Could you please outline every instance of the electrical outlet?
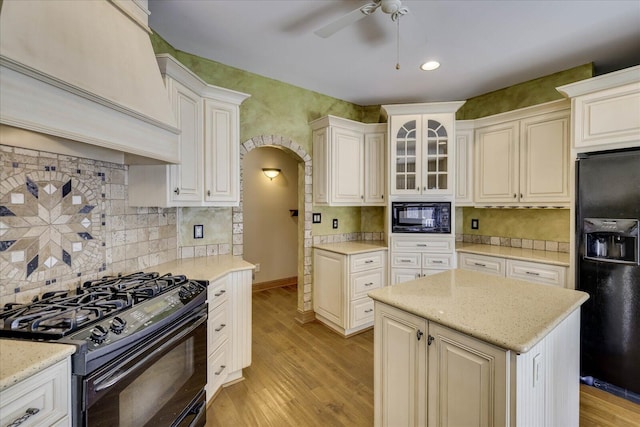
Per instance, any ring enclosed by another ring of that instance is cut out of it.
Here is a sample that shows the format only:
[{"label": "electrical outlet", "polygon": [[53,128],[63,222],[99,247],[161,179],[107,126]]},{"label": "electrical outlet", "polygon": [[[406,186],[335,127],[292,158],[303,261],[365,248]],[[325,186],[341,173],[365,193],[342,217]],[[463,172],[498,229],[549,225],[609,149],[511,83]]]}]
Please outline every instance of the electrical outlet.
[{"label": "electrical outlet", "polygon": [[333,229],[337,229],[338,227],[338,219],[333,218],[335,219],[333,219],[332,227]]},{"label": "electrical outlet", "polygon": [[479,220],[477,219],[471,219],[471,229],[477,230],[478,228],[479,230]]},{"label": "electrical outlet", "polygon": [[203,225],[194,225],[193,238],[196,239],[202,239],[204,236],[204,232]]},{"label": "electrical outlet", "polygon": [[255,266],[255,272],[260,272],[261,266],[261,264],[260,263],[256,263]]}]

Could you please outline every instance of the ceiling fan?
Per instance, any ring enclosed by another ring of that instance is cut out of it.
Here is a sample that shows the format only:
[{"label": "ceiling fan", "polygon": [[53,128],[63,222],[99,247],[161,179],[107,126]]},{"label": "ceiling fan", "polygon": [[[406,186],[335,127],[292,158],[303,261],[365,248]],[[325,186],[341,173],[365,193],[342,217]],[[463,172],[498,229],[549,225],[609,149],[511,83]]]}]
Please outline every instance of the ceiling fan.
[{"label": "ceiling fan", "polygon": [[333,22],[315,31],[314,33],[322,38],[326,38],[332,35],[342,29],[373,13],[379,8],[385,13],[390,14],[393,22],[397,21],[399,17],[409,13],[409,9],[403,6],[401,0],[373,0],[373,2],[364,5],[350,12]]}]

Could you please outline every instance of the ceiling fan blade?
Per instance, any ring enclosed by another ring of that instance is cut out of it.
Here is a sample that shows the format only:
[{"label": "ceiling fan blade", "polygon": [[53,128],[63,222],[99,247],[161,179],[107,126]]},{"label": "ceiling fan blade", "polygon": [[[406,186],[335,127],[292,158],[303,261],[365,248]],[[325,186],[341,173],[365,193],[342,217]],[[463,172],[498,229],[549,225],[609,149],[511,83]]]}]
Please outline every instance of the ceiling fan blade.
[{"label": "ceiling fan blade", "polygon": [[[367,16],[361,9],[363,8],[361,7],[350,12],[333,22],[315,31],[314,33],[322,38],[326,38],[332,35],[342,29],[350,25]],[[366,5],[362,7],[370,6]]]}]

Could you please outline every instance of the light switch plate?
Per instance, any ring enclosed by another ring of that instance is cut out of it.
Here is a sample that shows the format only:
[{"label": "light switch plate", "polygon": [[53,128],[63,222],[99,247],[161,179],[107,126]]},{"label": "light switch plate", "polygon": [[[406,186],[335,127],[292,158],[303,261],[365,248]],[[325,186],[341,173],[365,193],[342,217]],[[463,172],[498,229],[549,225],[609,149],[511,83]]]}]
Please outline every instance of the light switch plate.
[{"label": "light switch plate", "polygon": [[478,228],[479,230],[479,220],[477,219],[471,219],[471,229],[477,230]]},{"label": "light switch plate", "polygon": [[193,234],[194,239],[201,239],[205,236],[204,235],[203,225],[194,225],[194,229]]},{"label": "light switch plate", "polygon": [[317,223],[321,223],[321,213],[313,213],[312,216],[312,223],[316,224]]}]

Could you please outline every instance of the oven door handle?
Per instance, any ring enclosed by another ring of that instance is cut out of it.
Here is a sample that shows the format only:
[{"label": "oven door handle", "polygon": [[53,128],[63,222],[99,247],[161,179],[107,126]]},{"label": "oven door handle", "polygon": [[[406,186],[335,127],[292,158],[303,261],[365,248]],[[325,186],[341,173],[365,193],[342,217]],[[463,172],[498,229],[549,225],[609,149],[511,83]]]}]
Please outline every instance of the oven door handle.
[{"label": "oven door handle", "polygon": [[207,320],[207,312],[204,311],[182,323],[180,326],[193,321],[193,324],[170,339],[138,362],[133,366],[124,371],[120,370],[121,365],[105,374],[94,383],[94,391],[97,393],[111,387],[140,367],[146,364],[152,358],[170,348],[177,342],[189,334]]}]

